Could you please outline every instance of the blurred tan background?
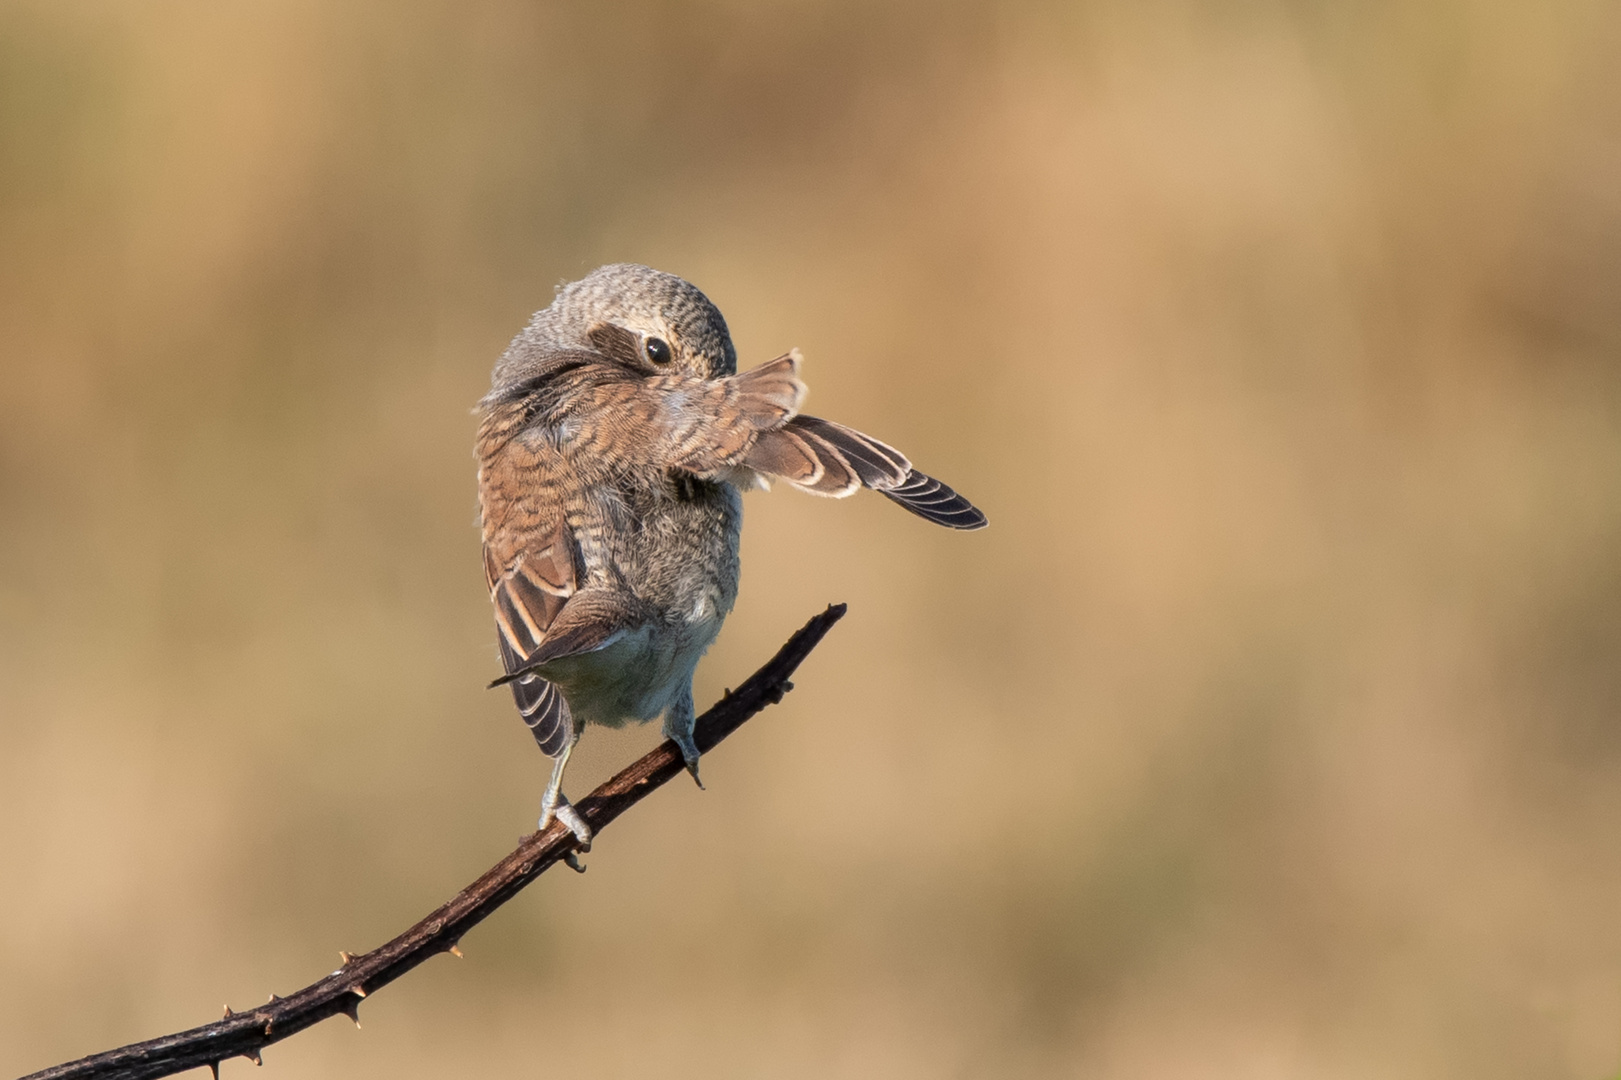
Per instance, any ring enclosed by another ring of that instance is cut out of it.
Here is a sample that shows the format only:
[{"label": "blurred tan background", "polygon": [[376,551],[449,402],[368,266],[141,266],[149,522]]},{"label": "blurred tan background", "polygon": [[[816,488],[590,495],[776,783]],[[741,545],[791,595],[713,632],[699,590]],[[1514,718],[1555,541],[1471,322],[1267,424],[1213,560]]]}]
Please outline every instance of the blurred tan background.
[{"label": "blurred tan background", "polygon": [[[195,1025],[307,983],[445,900],[531,828],[547,766],[501,693],[473,520],[472,406],[498,353],[555,286],[609,260],[640,260],[696,281],[727,314],[746,365],[801,346],[815,410],[889,439],[986,508],[990,531],[949,535],[871,496],[834,504],[782,491],[748,497],[742,601],[700,673],[701,704],[738,682],[824,602],[848,600],[852,613],[801,671],[798,691],[706,760],[707,794],[679,782],[604,834],[583,877],[552,873],[463,942],[468,960],[437,959],[367,1004],[362,1032],[335,1020],[268,1051],[266,1076],[1610,1078],[1621,1062],[1621,12],[1602,1],[1476,2],[721,3],[123,3],[0,2],[0,1075]],[[657,740],[656,730],[587,734],[570,785],[577,794]]]}]

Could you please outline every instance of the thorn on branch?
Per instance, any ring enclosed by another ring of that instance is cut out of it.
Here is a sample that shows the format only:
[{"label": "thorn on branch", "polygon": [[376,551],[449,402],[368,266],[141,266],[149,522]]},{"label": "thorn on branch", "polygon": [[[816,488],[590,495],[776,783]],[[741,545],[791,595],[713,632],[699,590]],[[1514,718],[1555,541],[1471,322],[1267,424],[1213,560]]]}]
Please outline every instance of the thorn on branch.
[{"label": "thorn on branch", "polygon": [[447,951],[458,958],[465,958],[457,943],[451,943],[448,948]]},{"label": "thorn on branch", "polygon": [[359,1001],[351,998],[346,998],[342,1007],[342,1011],[351,1019],[357,1028],[361,1027],[360,1021],[358,1015]]},{"label": "thorn on branch", "polygon": [[340,949],[339,954],[343,966],[347,966],[355,960],[356,955]]},{"label": "thorn on branch", "polygon": [[223,1018],[228,1019],[234,1016],[233,1010],[231,1008],[228,1003],[223,1006]]},{"label": "thorn on branch", "polygon": [[360,998],[364,998],[367,996],[367,992],[362,985],[358,983],[348,988],[350,992]]},{"label": "thorn on branch", "polygon": [[219,1061],[209,1061],[208,1065],[212,1073],[213,1080],[219,1080]]}]

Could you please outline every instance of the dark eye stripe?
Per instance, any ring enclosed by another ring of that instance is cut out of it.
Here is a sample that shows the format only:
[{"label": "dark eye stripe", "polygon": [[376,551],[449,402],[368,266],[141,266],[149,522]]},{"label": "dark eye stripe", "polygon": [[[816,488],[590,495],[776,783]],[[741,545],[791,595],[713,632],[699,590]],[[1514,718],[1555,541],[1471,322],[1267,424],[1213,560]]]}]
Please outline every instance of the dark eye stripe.
[{"label": "dark eye stripe", "polygon": [[644,344],[644,350],[649,360],[658,365],[669,365],[673,360],[673,353],[669,344],[661,338],[649,337]]}]

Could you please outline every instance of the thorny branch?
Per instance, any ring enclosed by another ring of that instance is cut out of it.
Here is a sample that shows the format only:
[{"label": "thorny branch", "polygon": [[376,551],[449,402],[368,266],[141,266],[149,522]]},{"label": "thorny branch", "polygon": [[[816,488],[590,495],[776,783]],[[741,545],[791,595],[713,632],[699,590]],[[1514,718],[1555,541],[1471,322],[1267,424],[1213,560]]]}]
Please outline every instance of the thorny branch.
[{"label": "thorny branch", "polygon": [[[94,1055],[31,1074],[21,1080],[144,1080],[205,1066],[214,1069],[226,1058],[244,1057],[260,1064],[262,1048],[340,1013],[357,1022],[360,1001],[438,953],[457,952],[460,938],[550,867],[574,854],[575,837],[558,821],[548,829],[525,838],[517,849],[445,904],[385,945],[364,954],[341,953],[342,966],[330,975],[286,997],[275,997],[259,1008],[232,1013],[211,1024]],[[812,619],[789,640],[769,662],[697,720],[694,740],[704,753],[793,687],[788,678],[847,609],[838,603]],[[583,819],[598,833],[614,819],[684,769],[681,753],[667,740],[575,804]]]}]

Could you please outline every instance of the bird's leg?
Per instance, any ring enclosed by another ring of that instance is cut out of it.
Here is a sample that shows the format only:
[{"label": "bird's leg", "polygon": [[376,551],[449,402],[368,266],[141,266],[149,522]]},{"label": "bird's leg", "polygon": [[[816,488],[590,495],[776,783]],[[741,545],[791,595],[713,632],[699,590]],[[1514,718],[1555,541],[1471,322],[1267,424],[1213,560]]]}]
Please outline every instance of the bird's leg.
[{"label": "bird's leg", "polygon": [[664,734],[675,743],[681,752],[687,769],[700,789],[705,789],[699,774],[699,761],[700,755],[693,738],[695,722],[695,713],[690,681],[666,711],[664,723]]},{"label": "bird's leg", "polygon": [[549,826],[554,817],[565,824],[578,840],[582,851],[589,851],[593,835],[592,831],[561,792],[561,781],[567,762],[578,739],[577,734],[555,759],[550,779],[542,800],[542,809],[538,827],[542,832]]}]

